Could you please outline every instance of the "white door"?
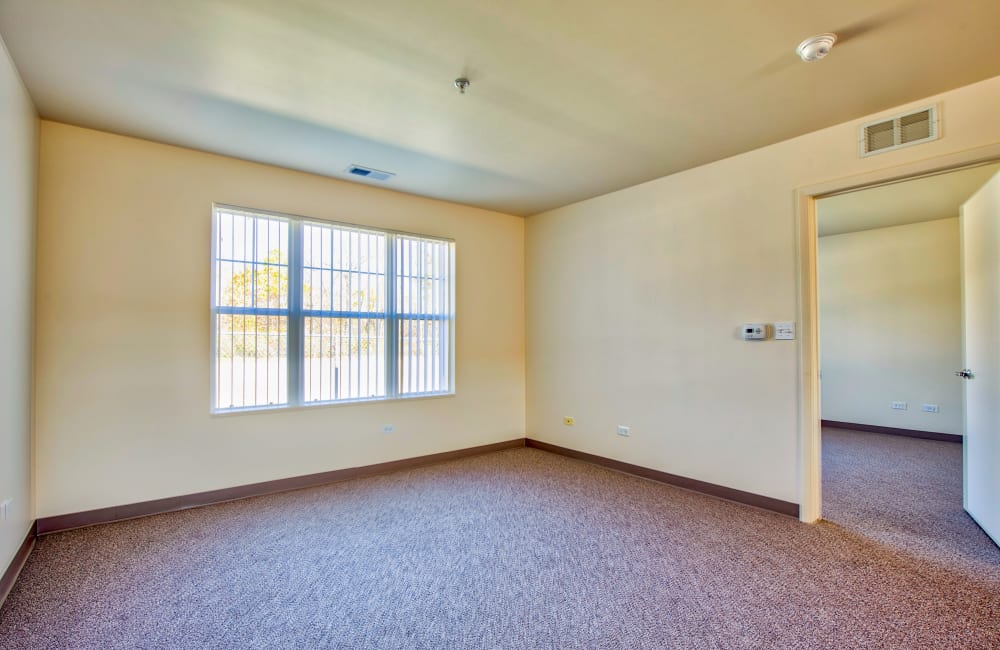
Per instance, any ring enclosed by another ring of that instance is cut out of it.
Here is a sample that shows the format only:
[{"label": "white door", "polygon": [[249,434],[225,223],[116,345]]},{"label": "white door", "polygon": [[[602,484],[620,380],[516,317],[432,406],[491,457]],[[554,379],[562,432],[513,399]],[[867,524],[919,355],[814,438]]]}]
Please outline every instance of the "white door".
[{"label": "white door", "polygon": [[961,208],[961,226],[964,344],[964,366],[972,375],[962,380],[964,384],[965,423],[964,458],[964,508],[992,539],[1000,545],[1000,172],[972,196]]}]

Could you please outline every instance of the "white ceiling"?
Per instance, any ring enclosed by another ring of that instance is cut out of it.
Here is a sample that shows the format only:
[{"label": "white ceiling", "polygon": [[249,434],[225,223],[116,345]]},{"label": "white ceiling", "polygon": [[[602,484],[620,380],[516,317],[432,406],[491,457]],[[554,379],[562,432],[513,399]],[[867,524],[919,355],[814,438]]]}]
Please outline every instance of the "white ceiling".
[{"label": "white ceiling", "polygon": [[998,163],[881,186],[817,200],[817,223],[819,236],[825,236],[958,217],[961,205],[989,179],[1000,171],[1000,163]]},{"label": "white ceiling", "polygon": [[[337,177],[353,162],[399,174],[384,187],[525,215],[595,196],[1000,74],[1000,3],[996,0],[760,0],[625,0],[507,0],[500,2],[381,0],[0,0],[0,31],[42,117]],[[839,32],[842,41],[824,61],[799,63],[793,49],[805,36],[827,31]],[[462,74],[473,80],[468,95],[458,95],[451,82]]]}]

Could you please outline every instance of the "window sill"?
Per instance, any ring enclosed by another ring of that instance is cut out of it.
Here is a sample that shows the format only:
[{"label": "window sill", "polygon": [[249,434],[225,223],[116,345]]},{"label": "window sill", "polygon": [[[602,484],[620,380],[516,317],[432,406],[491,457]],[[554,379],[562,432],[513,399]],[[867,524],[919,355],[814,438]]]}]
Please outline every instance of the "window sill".
[{"label": "window sill", "polygon": [[293,412],[364,405],[387,405],[402,402],[443,399],[455,397],[457,393],[453,391],[445,393],[426,394],[388,398],[363,399],[346,401],[330,402],[314,402],[300,405],[266,406],[246,408],[235,410],[210,410],[209,415],[214,418],[218,417],[225,418],[237,416],[271,413]]}]

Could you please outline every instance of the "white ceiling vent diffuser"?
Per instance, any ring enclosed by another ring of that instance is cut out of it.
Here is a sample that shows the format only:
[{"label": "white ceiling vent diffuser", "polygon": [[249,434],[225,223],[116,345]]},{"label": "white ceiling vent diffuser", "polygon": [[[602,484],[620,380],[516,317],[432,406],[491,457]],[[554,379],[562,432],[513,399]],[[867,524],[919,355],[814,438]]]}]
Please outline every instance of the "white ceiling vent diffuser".
[{"label": "white ceiling vent diffuser", "polygon": [[933,106],[921,110],[866,124],[860,127],[859,139],[860,155],[864,157],[938,139],[939,135],[937,108]]}]

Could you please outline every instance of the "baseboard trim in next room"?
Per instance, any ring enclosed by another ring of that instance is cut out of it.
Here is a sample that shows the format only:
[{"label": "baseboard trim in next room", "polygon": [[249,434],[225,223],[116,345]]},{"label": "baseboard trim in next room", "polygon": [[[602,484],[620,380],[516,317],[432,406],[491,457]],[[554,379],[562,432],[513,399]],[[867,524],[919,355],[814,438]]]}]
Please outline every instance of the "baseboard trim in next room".
[{"label": "baseboard trim in next room", "polygon": [[885,434],[930,440],[961,443],[964,438],[960,435],[890,427],[829,420],[823,419],[820,424],[824,427],[843,429]]},{"label": "baseboard trim in next room", "polygon": [[740,503],[795,517],[799,516],[799,508],[798,504],[694,479],[652,469],[535,440],[527,438],[526,446],[569,457],[625,473]]},{"label": "baseboard trim in next room", "polygon": [[330,471],[251,484],[86,511],[40,518],[37,521],[37,535],[43,535],[83,527],[159,514],[263,495],[322,485],[349,479],[365,477],[401,470],[512,448],[525,446],[524,437],[513,440],[364,466]]},{"label": "baseboard trim in next room", "polygon": [[34,546],[37,537],[36,524],[37,523],[33,522],[25,538],[15,554],[10,564],[0,576],[0,604],[1,606],[12,589]]}]

